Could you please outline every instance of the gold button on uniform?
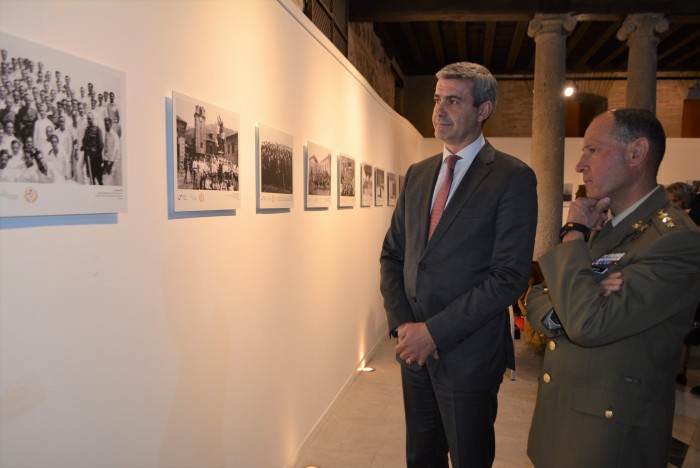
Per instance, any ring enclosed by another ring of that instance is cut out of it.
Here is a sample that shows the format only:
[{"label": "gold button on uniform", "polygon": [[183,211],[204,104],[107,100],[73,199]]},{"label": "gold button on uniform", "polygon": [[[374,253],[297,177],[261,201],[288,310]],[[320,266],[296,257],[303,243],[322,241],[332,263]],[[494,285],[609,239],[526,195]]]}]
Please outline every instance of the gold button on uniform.
[{"label": "gold button on uniform", "polygon": [[605,413],[605,418],[608,419],[612,419],[613,417],[613,411],[611,410],[606,410]]},{"label": "gold button on uniform", "polygon": [[549,290],[548,287],[544,287],[543,289],[543,293],[545,294],[549,294]]},{"label": "gold button on uniform", "polygon": [[543,379],[545,383],[549,383],[551,380],[551,376],[547,373],[546,373],[543,375]]},{"label": "gold button on uniform", "polygon": [[549,341],[549,349],[553,351],[554,350],[555,350],[557,346],[555,342],[553,341]]}]

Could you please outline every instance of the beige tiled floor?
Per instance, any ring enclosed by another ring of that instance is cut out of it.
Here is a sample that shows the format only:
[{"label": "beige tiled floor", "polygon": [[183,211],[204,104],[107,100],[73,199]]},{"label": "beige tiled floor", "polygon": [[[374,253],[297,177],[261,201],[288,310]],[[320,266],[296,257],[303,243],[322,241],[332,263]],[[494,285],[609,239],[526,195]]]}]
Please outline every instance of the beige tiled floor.
[{"label": "beige tiled floor", "polygon": [[[360,374],[336,405],[315,437],[300,456],[295,468],[315,467],[322,468],[405,468],[404,443],[404,425],[399,365],[394,360],[394,341],[387,340],[378,349],[368,365],[375,368],[374,372]],[[522,340],[516,340],[516,379],[511,381],[507,372],[499,393],[499,409],[496,424],[496,456],[494,468],[533,468],[526,454],[527,436],[535,401],[537,378],[541,364],[541,357]],[[674,425],[674,437],[690,445],[683,468],[700,467],[700,397],[689,393],[689,387],[700,384],[700,350],[694,348],[688,375],[688,387],[677,386],[676,417]]]}]

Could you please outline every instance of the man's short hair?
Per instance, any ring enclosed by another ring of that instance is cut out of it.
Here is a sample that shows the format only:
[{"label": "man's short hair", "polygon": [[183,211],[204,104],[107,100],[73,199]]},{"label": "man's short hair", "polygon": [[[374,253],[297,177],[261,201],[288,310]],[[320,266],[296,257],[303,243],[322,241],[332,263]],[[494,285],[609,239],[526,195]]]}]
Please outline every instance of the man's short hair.
[{"label": "man's short hair", "polygon": [[650,111],[644,109],[628,108],[617,108],[611,110],[616,126],[612,129],[611,134],[615,140],[625,145],[641,137],[645,138],[649,141],[650,153],[653,159],[654,169],[654,173],[657,173],[665,152],[666,142],[666,136],[662,125],[655,115]]},{"label": "man's short hair", "polygon": [[498,86],[496,80],[488,69],[482,65],[470,62],[457,62],[445,66],[435,74],[438,79],[459,79],[473,82],[471,93],[474,100],[474,106],[477,107],[487,101],[491,101],[496,108],[498,93]]}]

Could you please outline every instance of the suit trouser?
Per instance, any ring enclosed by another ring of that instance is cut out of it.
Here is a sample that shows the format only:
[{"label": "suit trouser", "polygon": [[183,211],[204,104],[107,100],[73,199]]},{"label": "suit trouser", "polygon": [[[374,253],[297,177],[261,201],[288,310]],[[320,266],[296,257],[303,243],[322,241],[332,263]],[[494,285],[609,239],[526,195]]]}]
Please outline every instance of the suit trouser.
[{"label": "suit trouser", "polygon": [[492,467],[495,455],[495,438],[494,427],[497,411],[497,395],[500,384],[488,390],[479,392],[467,392],[452,388],[449,384],[432,377],[426,367],[418,369],[416,365],[411,368],[402,365],[402,382],[406,423],[406,449],[407,467],[412,468],[448,468],[448,449],[453,468],[473,468]]}]

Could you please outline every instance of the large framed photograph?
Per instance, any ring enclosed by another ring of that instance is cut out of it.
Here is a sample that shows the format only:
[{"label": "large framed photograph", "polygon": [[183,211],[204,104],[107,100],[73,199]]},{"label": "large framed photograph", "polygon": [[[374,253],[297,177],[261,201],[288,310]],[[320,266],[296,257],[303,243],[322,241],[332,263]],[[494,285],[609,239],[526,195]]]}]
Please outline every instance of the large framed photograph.
[{"label": "large framed photograph", "polygon": [[214,105],[173,91],[172,95],[173,105],[173,164],[174,212],[222,210],[231,210],[240,208],[239,165],[239,135],[240,121],[238,115]]},{"label": "large framed photograph", "polygon": [[356,172],[355,159],[349,156],[342,154],[338,154],[338,206],[342,208],[354,207],[355,203],[356,191],[355,185]]},{"label": "large framed photograph", "polygon": [[117,213],[127,211],[126,176],[126,143],[124,73],[91,61],[0,32],[2,55],[2,82],[8,96],[0,113],[4,132],[0,146],[0,217]]},{"label": "large framed photograph", "polygon": [[366,163],[361,163],[360,173],[361,175],[361,207],[370,207],[372,206],[374,190],[373,169],[373,166]]},{"label": "large framed photograph", "polygon": [[258,169],[259,175],[258,184],[258,208],[263,209],[288,209],[293,207],[293,136],[259,122],[258,131]]},{"label": "large framed photograph", "polygon": [[384,206],[386,198],[385,173],[384,170],[375,167],[375,206]]},{"label": "large framed photograph", "polygon": [[387,202],[388,206],[395,206],[397,202],[399,192],[397,175],[393,173],[387,173],[388,189],[388,195]]},{"label": "large framed photograph", "polygon": [[326,208],[330,207],[331,190],[331,150],[323,146],[309,141],[307,145],[306,164],[306,204],[307,208]]}]

